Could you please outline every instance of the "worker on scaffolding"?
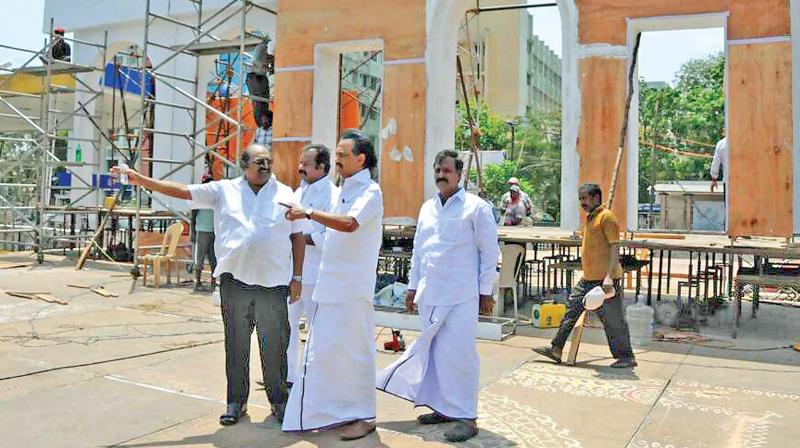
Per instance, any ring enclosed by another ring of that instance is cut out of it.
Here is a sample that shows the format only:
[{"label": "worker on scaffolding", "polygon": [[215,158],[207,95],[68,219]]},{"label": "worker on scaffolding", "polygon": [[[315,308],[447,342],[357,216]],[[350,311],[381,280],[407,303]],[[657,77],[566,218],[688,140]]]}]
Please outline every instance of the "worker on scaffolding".
[{"label": "worker on scaffolding", "polygon": [[[214,248],[215,235],[214,230],[214,213],[213,209],[196,209],[192,211],[192,227],[194,230],[193,238],[195,254],[195,272],[196,280],[195,291],[204,291],[202,283],[202,273],[205,260],[207,257],[212,273],[210,283],[210,290],[213,291],[216,287],[216,279],[213,274],[217,264]],[[207,184],[215,179],[209,174],[203,177],[201,184]]]},{"label": "worker on scaffolding", "polygon": [[272,46],[269,37],[265,37],[263,41],[257,45],[253,53],[253,58],[246,76],[246,82],[252,104],[255,122],[258,127],[263,129],[267,129],[271,127],[271,123],[268,117],[268,103],[270,96],[270,89],[268,75],[273,69],[273,65]]},{"label": "worker on scaffolding", "polygon": [[53,40],[50,51],[51,60],[55,60],[67,62],[71,62],[71,47],[64,39],[65,32],[64,28],[59,27],[54,30]]}]

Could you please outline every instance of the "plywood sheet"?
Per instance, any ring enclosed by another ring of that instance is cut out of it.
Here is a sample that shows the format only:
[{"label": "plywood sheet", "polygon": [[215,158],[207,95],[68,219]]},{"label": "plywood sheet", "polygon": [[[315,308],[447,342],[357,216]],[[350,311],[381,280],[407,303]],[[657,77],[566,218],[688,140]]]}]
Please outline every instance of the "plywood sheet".
[{"label": "plywood sheet", "polygon": [[313,72],[307,71],[305,72],[289,72],[277,73],[275,77],[275,103],[273,133],[273,138],[288,137],[309,137],[312,133],[312,110],[313,88]]},{"label": "plywood sheet", "polygon": [[651,17],[669,15],[680,15],[699,14],[728,11],[730,7],[731,0],[575,0],[579,13],[579,40],[581,44],[606,43],[617,45],[625,45],[627,34],[626,18],[643,17]]},{"label": "plywood sheet", "polygon": [[656,17],[658,16],[703,14],[729,11],[730,15],[728,30],[729,39],[746,39],[790,35],[790,0],[576,0],[580,15],[579,30],[580,42],[585,44],[598,43],[607,43],[617,45],[625,45],[627,31],[626,18]]},{"label": "plywood sheet", "polygon": [[300,183],[300,177],[297,171],[302,148],[310,142],[296,142],[274,142],[272,147],[273,163],[273,171],[279,181],[296,189]]},{"label": "plywood sheet", "polygon": [[[276,65],[280,67],[312,65],[314,61],[313,47],[318,43],[371,39],[383,39],[386,51],[385,60],[419,58],[424,56],[426,31],[426,0],[338,0],[321,6],[319,0],[293,0],[279,2],[277,28]],[[358,11],[358,17],[353,16],[353,11]]]},{"label": "plywood sheet", "polygon": [[[605,202],[610,187],[618,148],[627,92],[626,62],[621,59],[595,58],[581,59],[580,66],[580,86],[582,94],[581,120],[577,150],[580,158],[579,175],[580,183],[597,183],[603,191]],[[619,173],[613,208],[618,218],[621,228],[627,228],[626,207],[626,158],[624,157]],[[574,196],[561,199],[577,201],[577,191]]]},{"label": "plywood sheet", "polygon": [[774,36],[783,36],[791,34],[791,26],[789,0],[731,0],[729,25],[728,30],[729,39],[749,39]]},{"label": "plywood sheet", "polygon": [[423,64],[387,65],[384,72],[384,94],[382,114],[382,122],[388,138],[382,140],[381,151],[381,173],[380,180],[384,198],[385,217],[411,217],[416,219],[420,207],[424,200],[425,126],[425,99],[426,95],[425,68]]},{"label": "plywood sheet", "polygon": [[728,187],[730,192],[729,233],[734,236],[765,236],[786,237],[792,235],[792,200],[793,196],[792,165],[793,132],[791,43],[780,43],[730,46],[729,51],[730,77],[730,109],[729,149],[730,171]]}]

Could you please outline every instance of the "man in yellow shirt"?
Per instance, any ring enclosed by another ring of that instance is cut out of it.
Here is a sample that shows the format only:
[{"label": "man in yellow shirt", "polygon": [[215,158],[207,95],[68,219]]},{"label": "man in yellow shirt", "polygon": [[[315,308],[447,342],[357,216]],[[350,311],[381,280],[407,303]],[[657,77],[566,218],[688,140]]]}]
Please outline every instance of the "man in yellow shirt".
[{"label": "man in yellow shirt", "polygon": [[631,368],[637,365],[631,346],[629,332],[622,303],[623,289],[621,280],[623,272],[619,260],[619,227],[616,217],[612,211],[602,206],[602,192],[597,184],[583,184],[579,190],[579,197],[582,208],[588,213],[581,248],[583,276],[572,292],[567,301],[567,312],[561,323],[558,331],[550,346],[534,348],[535,352],[560,363],[563,349],[571,332],[584,308],[584,296],[595,287],[601,286],[605,289],[614,286],[615,296],[606,300],[602,307],[597,310],[603,324],[611,352],[616,361],[610,366],[616,368]]}]

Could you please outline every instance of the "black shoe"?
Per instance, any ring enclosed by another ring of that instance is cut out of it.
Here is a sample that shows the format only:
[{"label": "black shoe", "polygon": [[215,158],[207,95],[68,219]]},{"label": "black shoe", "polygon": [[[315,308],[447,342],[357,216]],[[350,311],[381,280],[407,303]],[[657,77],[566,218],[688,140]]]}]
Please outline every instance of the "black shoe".
[{"label": "black shoe", "polygon": [[546,346],[538,347],[532,348],[533,351],[552,360],[557,364],[559,364],[562,362],[561,355],[556,353],[552,347]]},{"label": "black shoe", "polygon": [[450,422],[455,420],[435,412],[432,413],[425,414],[418,416],[417,419],[418,423],[424,425],[429,425],[445,423]]},{"label": "black shoe", "polygon": [[476,424],[463,421],[459,421],[449,430],[444,434],[445,440],[453,443],[466,441],[478,434],[478,429]]},{"label": "black shoe", "polygon": [[282,424],[284,419],[285,409],[286,405],[285,403],[283,404],[271,405],[271,407],[272,415],[275,416],[276,420],[280,423]]},{"label": "black shoe", "polygon": [[227,426],[236,424],[241,417],[247,414],[247,404],[232,403],[228,403],[226,413],[220,416],[219,421],[220,425]]},{"label": "black shoe", "polygon": [[634,358],[620,358],[609,367],[614,368],[620,368],[618,369],[627,368],[635,368],[638,364]]}]

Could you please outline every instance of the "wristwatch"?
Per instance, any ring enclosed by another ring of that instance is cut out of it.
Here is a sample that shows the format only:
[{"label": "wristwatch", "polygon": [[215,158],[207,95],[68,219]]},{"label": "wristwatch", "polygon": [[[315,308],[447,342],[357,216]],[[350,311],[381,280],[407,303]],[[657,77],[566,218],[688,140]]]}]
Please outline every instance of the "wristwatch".
[{"label": "wristwatch", "polygon": [[293,281],[302,282],[302,276],[300,275],[295,275],[297,276],[293,276],[292,279]]},{"label": "wristwatch", "polygon": [[305,213],[306,219],[310,219],[314,212],[314,209],[312,208],[308,208]]}]

